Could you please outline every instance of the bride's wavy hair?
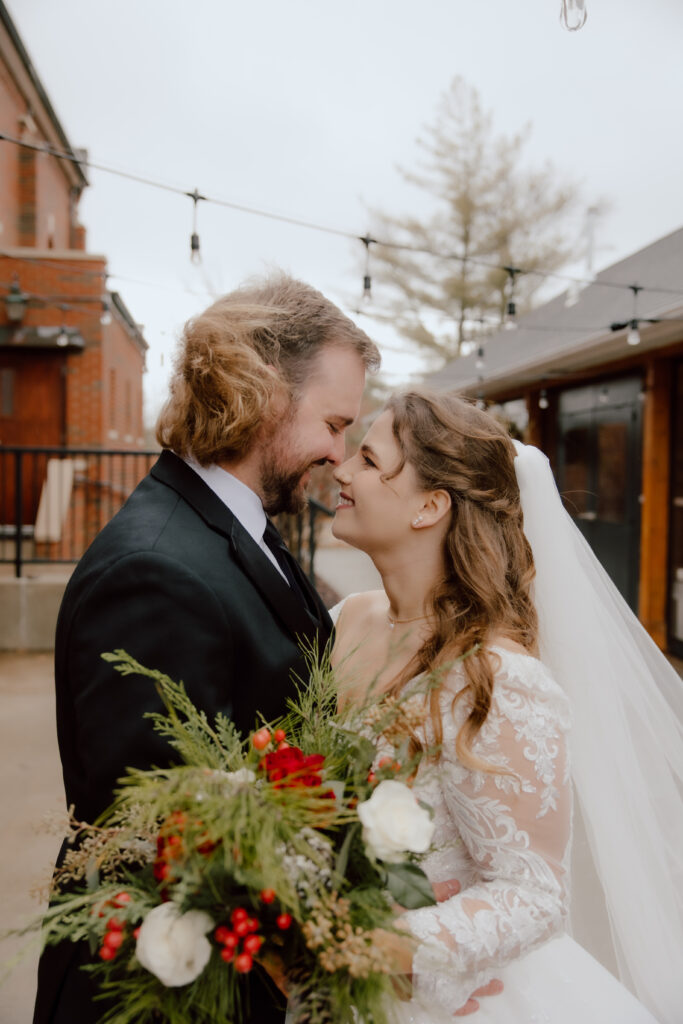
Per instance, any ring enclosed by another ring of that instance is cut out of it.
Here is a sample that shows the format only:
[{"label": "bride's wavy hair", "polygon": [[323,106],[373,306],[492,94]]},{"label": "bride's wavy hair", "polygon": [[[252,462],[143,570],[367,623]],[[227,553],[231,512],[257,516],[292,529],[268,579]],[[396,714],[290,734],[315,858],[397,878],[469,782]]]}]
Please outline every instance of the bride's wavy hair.
[{"label": "bride's wavy hair", "polygon": [[[510,437],[494,417],[461,398],[416,390],[392,396],[386,405],[393,415],[393,433],[401,451],[401,461],[391,476],[397,475],[406,463],[411,465],[423,490],[447,490],[452,502],[449,527],[444,544],[446,575],[434,588],[430,600],[435,623],[432,632],[391,689],[396,692],[417,672],[439,672],[457,656],[468,654],[462,662],[466,683],[454,700],[468,699],[469,713],[458,734],[455,753],[469,766],[486,770],[492,768],[472,754],[472,745],[491,708],[496,656],[487,650],[487,641],[496,636],[509,638],[535,654],[537,646],[537,615],[530,593],[535,572],[531,549],[524,533],[519,490],[514,467],[515,449]],[[438,687],[430,691],[430,711],[437,743],[443,738]]]}]

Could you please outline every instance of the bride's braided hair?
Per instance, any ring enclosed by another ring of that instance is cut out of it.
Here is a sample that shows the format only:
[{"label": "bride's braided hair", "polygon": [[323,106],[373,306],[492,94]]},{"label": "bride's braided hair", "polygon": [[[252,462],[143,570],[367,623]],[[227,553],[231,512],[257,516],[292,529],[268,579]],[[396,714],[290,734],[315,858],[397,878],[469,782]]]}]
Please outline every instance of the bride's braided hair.
[{"label": "bride's braided hair", "polygon": [[[386,405],[393,415],[393,432],[403,456],[394,476],[407,461],[413,468],[423,490],[447,490],[452,500],[451,522],[445,541],[446,576],[433,589],[430,602],[435,621],[433,631],[391,689],[395,692],[418,672],[433,672],[478,645],[477,651],[465,658],[463,665],[466,684],[454,700],[467,699],[469,714],[459,732],[455,749],[460,759],[474,768],[491,768],[471,753],[472,745],[488,714],[492,698],[495,655],[487,651],[487,643],[494,636],[510,638],[531,653],[536,651],[537,615],[529,592],[535,572],[531,550],[524,534],[519,492],[513,462],[516,450],[503,427],[490,415],[459,398],[416,390],[393,396]],[[430,711],[438,744],[443,736],[438,687],[430,692]]]}]

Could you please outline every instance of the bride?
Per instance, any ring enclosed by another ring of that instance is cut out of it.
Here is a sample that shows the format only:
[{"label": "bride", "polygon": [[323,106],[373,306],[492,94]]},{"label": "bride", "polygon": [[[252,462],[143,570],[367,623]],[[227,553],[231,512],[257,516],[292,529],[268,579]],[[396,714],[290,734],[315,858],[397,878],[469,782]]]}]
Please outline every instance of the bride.
[{"label": "bride", "polygon": [[[382,577],[384,590],[353,595],[339,605],[333,658],[345,702],[364,699],[371,679],[377,695],[408,695],[412,679],[440,668],[439,685],[429,693],[422,732],[412,738],[426,750],[415,781],[415,792],[435,810],[435,840],[423,866],[435,887],[457,877],[461,891],[433,907],[404,912],[400,920],[420,943],[386,935],[387,951],[402,972],[413,976],[413,998],[395,1008],[397,1019],[416,1024],[440,1024],[477,1005],[467,997],[496,977],[504,981],[503,993],[480,1001],[476,1024],[674,1024],[682,1019],[680,876],[683,820],[680,813],[681,729],[669,702],[681,702],[681,683],[610,585],[561,505],[545,456],[535,449],[514,444],[494,418],[458,398],[411,392],[393,397],[371,427],[357,453],[334,472],[341,491],[333,529],[335,536],[369,553]],[[620,973],[643,1003],[569,936],[573,782],[576,787],[596,869],[604,890]]]}]

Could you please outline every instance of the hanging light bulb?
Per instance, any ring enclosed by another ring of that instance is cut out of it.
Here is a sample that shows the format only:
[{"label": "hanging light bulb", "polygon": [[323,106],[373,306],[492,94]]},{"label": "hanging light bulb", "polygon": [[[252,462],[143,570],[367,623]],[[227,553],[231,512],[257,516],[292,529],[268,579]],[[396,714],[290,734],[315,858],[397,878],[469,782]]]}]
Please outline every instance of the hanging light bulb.
[{"label": "hanging light bulb", "polygon": [[365,247],[366,254],[365,257],[365,267],[363,279],[363,285],[362,300],[366,302],[370,301],[372,297],[372,283],[370,269],[370,246],[375,240],[370,237],[368,233],[360,239]]},{"label": "hanging light bulb", "polygon": [[516,313],[515,292],[516,275],[520,272],[518,268],[511,266],[504,267],[509,277],[509,292],[504,323],[505,330],[512,330],[517,329]]},{"label": "hanging light bulb", "polygon": [[547,392],[545,388],[540,390],[539,396],[538,405],[541,410],[545,410],[549,408],[549,401],[547,396]]},{"label": "hanging light bulb", "polygon": [[638,327],[638,320],[631,320],[626,339],[628,346],[635,346],[640,345],[641,339]]},{"label": "hanging light bulb", "polygon": [[640,344],[641,340],[639,330],[638,307],[638,294],[643,286],[633,285],[630,288],[633,293],[633,314],[631,319],[627,336],[627,344],[630,346],[636,346]]},{"label": "hanging light bulb", "polygon": [[607,386],[603,386],[600,391],[598,399],[601,404],[607,404],[609,401],[609,390]]},{"label": "hanging light bulb", "polygon": [[193,218],[192,231],[190,239],[191,247],[191,261],[198,264],[201,260],[200,245],[200,241],[197,229],[197,212],[198,202],[206,198],[195,188],[194,192],[185,194],[193,200]]},{"label": "hanging light bulb", "polygon": [[109,326],[112,322],[112,317],[110,311],[108,302],[106,298],[103,298],[102,303],[102,312],[100,318],[100,324],[103,326]]},{"label": "hanging light bulb", "polygon": [[576,31],[582,28],[586,21],[587,17],[587,12],[585,4],[585,0],[561,0],[560,21],[568,31]]},{"label": "hanging light bulb", "polygon": [[69,337],[66,329],[63,325],[56,339],[56,345],[60,347],[66,347],[69,343]]},{"label": "hanging light bulb", "polygon": [[484,354],[484,350],[482,345],[479,345],[477,352],[477,356],[475,364],[475,368],[478,370],[483,370],[485,365]]}]

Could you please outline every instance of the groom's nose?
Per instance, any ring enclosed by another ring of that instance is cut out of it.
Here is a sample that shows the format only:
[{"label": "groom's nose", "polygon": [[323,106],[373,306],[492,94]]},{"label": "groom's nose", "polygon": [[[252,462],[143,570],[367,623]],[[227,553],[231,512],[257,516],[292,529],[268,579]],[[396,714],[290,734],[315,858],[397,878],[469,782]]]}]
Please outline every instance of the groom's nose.
[{"label": "groom's nose", "polygon": [[344,460],[345,456],[345,438],[343,432],[331,438],[327,456],[327,461],[337,468]]}]

